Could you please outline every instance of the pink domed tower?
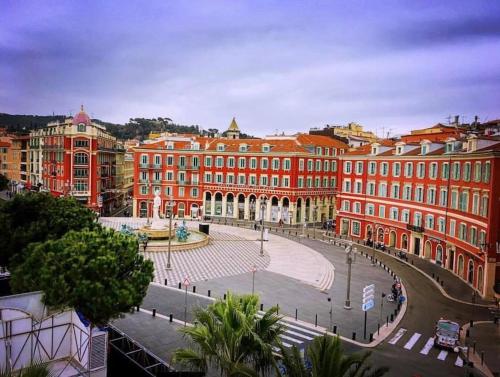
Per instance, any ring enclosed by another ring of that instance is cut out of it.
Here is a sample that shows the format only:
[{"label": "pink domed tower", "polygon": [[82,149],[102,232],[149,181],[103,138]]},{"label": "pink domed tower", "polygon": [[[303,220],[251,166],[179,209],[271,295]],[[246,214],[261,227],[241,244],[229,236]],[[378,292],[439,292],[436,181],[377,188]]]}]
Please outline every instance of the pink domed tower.
[{"label": "pink domed tower", "polygon": [[82,106],[81,104],[81,109],[79,113],[73,118],[73,124],[76,125],[80,124],[84,124],[88,126],[91,124],[91,120],[87,113],[84,110],[83,104]]}]

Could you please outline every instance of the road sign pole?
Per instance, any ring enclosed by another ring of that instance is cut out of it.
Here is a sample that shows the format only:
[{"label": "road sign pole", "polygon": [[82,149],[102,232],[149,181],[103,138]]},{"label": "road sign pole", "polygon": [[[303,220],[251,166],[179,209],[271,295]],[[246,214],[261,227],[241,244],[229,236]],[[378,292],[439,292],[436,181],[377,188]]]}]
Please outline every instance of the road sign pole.
[{"label": "road sign pole", "polygon": [[364,311],[364,339],[366,339],[366,335],[367,319],[367,311]]}]

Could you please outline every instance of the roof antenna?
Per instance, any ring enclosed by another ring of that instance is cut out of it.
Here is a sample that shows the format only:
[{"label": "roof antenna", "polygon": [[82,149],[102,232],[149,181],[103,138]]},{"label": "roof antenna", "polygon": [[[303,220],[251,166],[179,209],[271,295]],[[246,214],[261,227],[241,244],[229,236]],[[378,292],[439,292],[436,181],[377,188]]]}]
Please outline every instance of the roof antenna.
[{"label": "roof antenna", "polygon": [[444,119],[447,119],[448,123],[449,126],[451,123],[452,116],[451,115],[447,115],[449,116]]}]

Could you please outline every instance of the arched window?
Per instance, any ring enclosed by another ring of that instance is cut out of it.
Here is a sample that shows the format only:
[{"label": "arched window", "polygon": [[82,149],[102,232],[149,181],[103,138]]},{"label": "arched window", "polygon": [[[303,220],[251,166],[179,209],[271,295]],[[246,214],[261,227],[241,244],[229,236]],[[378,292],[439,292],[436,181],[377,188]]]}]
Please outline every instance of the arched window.
[{"label": "arched window", "polygon": [[471,260],[469,260],[468,267],[468,277],[467,279],[470,284],[473,284],[474,278],[474,262]]},{"label": "arched window", "polygon": [[443,252],[443,247],[441,245],[437,245],[436,250],[436,263],[440,265],[442,264]]},{"label": "arched window", "polygon": [[406,250],[408,249],[408,238],[407,234],[402,234],[401,249]]},{"label": "arched window", "polygon": [[480,266],[478,267],[477,278],[477,288],[482,294],[483,290],[483,270],[482,266]]},{"label": "arched window", "polygon": [[77,164],[88,164],[88,155],[85,153],[75,153],[74,158],[74,163]]},{"label": "arched window", "polygon": [[463,255],[459,255],[458,260],[458,265],[457,274],[461,277],[463,278],[464,270],[464,260]]}]

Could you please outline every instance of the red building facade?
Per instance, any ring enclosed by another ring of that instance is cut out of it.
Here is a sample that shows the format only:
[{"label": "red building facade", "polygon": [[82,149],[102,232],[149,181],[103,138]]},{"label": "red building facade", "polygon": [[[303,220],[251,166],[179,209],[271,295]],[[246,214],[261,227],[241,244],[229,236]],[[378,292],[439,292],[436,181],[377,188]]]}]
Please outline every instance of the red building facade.
[{"label": "red building facade", "polygon": [[88,207],[102,214],[108,214],[117,204],[117,195],[119,191],[116,185],[116,155],[120,153],[124,154],[124,149],[119,145],[114,137],[107,133],[104,127],[91,121],[88,115],[84,112],[83,108],[74,118],[69,118],[62,122],[49,123],[46,128],[37,131],[37,137],[41,140],[39,144],[41,151],[42,164],[41,175],[42,189],[49,191],[56,196],[71,195]]},{"label": "red building facade", "polygon": [[392,142],[375,143],[340,156],[342,167],[338,175],[341,191],[337,198],[338,213],[336,230],[341,234],[364,240],[373,240],[430,260],[453,272],[477,290],[482,296],[491,297],[500,275],[499,262],[500,223],[499,219],[500,181],[500,139],[472,136],[462,139],[449,138],[444,142],[423,140],[418,143]]},{"label": "red building facade", "polygon": [[301,134],[292,136],[272,137],[261,139],[240,139],[233,135],[229,138],[205,138],[194,136],[167,136],[135,148],[134,195],[134,216],[151,217],[154,192],[159,192],[162,199],[161,213],[166,214],[168,198],[175,200],[174,214],[180,218],[186,217],[197,218],[201,216],[226,217],[243,220],[257,220],[261,218],[261,201],[266,198],[264,213],[265,221],[293,224],[325,220],[335,217],[335,198],[338,172],[337,165],[338,156],[347,151],[347,144],[326,137]]}]

